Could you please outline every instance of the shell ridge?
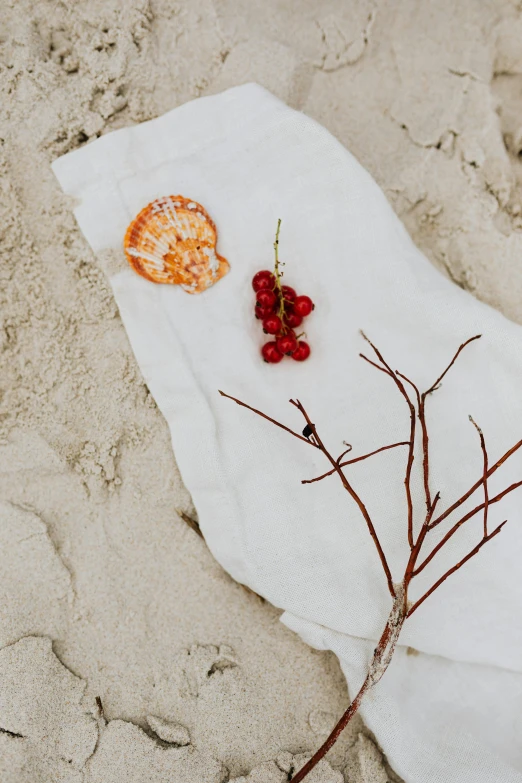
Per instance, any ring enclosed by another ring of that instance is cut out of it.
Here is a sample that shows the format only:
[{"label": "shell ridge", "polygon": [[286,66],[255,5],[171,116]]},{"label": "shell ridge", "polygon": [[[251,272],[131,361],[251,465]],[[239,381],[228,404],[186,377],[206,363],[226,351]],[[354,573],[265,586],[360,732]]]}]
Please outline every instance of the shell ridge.
[{"label": "shell ridge", "polygon": [[189,293],[201,293],[226,274],[229,269],[229,262],[217,253],[217,230],[215,224],[202,205],[181,195],[159,197],[142,209],[129,226],[124,236],[124,250],[129,264],[141,276],[153,282],[179,285]]}]

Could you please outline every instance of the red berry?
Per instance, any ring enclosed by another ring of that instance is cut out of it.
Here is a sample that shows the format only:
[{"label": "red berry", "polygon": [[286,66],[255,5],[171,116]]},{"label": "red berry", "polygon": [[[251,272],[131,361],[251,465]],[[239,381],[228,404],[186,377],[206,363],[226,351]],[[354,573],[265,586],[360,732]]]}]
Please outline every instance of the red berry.
[{"label": "red berry", "polygon": [[279,351],[283,354],[287,355],[291,355],[298,347],[298,343],[295,334],[291,331],[281,336],[276,340],[276,344]]},{"label": "red berry", "polygon": [[299,361],[305,361],[310,355],[310,346],[304,341],[299,341],[296,349],[291,355],[292,359]]},{"label": "red berry", "polygon": [[255,315],[257,319],[263,320],[267,318],[273,314],[273,307],[259,307],[256,303],[255,310]]},{"label": "red berry", "polygon": [[252,286],[255,292],[259,291],[263,289],[272,289],[275,284],[275,277],[270,271],[266,270],[262,270],[255,274],[252,280]]},{"label": "red berry", "polygon": [[310,297],[302,295],[296,298],[293,305],[294,312],[303,317],[307,316],[311,313],[314,308],[314,304],[310,298]]},{"label": "red berry", "polygon": [[303,319],[302,316],[293,311],[293,307],[292,310],[285,312],[285,323],[292,329],[296,328],[301,325]]},{"label": "red berry", "polygon": [[287,285],[283,285],[281,289],[283,298],[285,302],[292,303],[296,298],[296,293],[295,289]]},{"label": "red berry", "polygon": [[265,289],[261,289],[257,291],[257,297],[256,295],[257,305],[258,305],[264,308],[273,308],[277,302],[278,298],[274,291],[267,288]]},{"label": "red berry", "polygon": [[263,345],[261,351],[264,361],[268,363],[279,363],[283,359],[283,355],[278,349],[276,343],[272,341],[267,343]]},{"label": "red berry", "polygon": [[272,314],[265,318],[262,323],[263,329],[265,333],[277,335],[281,331],[282,327],[282,323],[280,317],[276,315]]}]

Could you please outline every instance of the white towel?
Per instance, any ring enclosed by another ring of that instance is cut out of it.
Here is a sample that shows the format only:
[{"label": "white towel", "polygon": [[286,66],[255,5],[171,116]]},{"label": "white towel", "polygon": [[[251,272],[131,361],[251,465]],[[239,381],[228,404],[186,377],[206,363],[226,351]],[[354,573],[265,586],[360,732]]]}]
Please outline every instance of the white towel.
[{"label": "white towel", "polygon": [[[481,477],[483,464],[478,434],[467,418],[470,413],[483,429],[492,464],[522,436],[522,329],[452,284],[435,270],[414,245],[377,185],[355,159],[319,124],[289,108],[254,83],[186,104],[153,121],[114,132],[57,160],[52,166],[65,192],[77,198],[75,214],[84,235],[105,264],[112,257],[111,284],[140,369],[171,430],[174,451],[186,486],[191,492],[206,541],[217,560],[234,577],[285,611],[281,619],[313,646],[336,652],[354,696],[364,677],[368,662],[392,605],[381,563],[358,509],[335,476],[307,486],[299,482],[328,470],[324,455],[218,394],[219,388],[299,430],[305,423],[287,400],[299,397],[325,441],[336,456],[348,440],[355,456],[409,437],[409,413],[393,382],[357,356],[368,348],[358,332],[362,327],[392,365],[428,389],[463,341],[479,332],[484,336],[466,348],[438,391],[428,399],[433,491],[441,490],[441,511]],[[360,711],[398,773],[409,783],[522,783],[522,488],[490,508],[490,529],[507,517],[503,531],[440,587],[404,625],[394,659],[383,679],[365,698]],[[137,276],[123,260],[122,241],[127,224],[150,200],[179,193],[204,205],[219,230],[218,252],[230,261],[230,274],[201,295],[189,295],[176,286],[156,285]],[[285,264],[285,282],[312,297],[317,307],[305,324],[313,356],[307,361],[265,365],[258,352],[265,337],[253,315],[252,274],[273,264],[273,242],[277,219],[281,217],[280,255]],[[395,579],[401,577],[408,555],[404,490],[405,448],[394,448],[347,469],[356,489],[366,501]],[[410,597],[416,598],[481,539],[482,517],[467,522],[413,584]],[[491,477],[491,495],[522,478],[522,449]],[[416,531],[423,520],[421,453],[413,468]],[[434,544],[449,527],[447,521],[429,534]],[[479,488],[463,510],[482,501]]]}]

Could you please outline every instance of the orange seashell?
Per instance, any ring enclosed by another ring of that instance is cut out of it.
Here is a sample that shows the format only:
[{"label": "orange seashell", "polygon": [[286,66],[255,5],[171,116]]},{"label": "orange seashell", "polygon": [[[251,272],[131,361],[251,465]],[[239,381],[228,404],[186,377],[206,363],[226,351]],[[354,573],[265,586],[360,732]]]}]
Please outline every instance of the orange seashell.
[{"label": "orange seashell", "polygon": [[145,207],[129,225],[124,238],[124,250],[129,264],[141,276],[153,282],[179,285],[189,293],[200,293],[215,283],[229,271],[229,262],[216,252],[217,231],[214,223],[204,208],[197,202],[179,195],[159,198]]}]

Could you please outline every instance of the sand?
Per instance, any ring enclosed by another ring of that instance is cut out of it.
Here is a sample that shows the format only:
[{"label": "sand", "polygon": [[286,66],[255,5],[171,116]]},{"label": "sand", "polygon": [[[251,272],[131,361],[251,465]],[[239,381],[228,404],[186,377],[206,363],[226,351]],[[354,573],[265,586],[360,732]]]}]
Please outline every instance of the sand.
[{"label": "sand", "polygon": [[[279,623],[277,611],[232,582],[178,512],[195,514],[178,472],[167,428],[137,369],[105,277],[75,225],[70,202],[61,193],[49,165],[54,158],[116,128],[152,118],[192,98],[254,79],[328,127],[374,175],[416,242],[442,273],[522,324],[522,3],[499,0],[383,3],[351,0],[252,3],[247,0],[87,0],[77,3],[54,0],[3,0],[0,9],[0,777],[3,783],[89,783],[182,781],[186,783],[282,783],[322,741],[349,700],[346,685],[334,656],[313,651]],[[310,782],[384,783],[396,778],[358,718]]]}]

